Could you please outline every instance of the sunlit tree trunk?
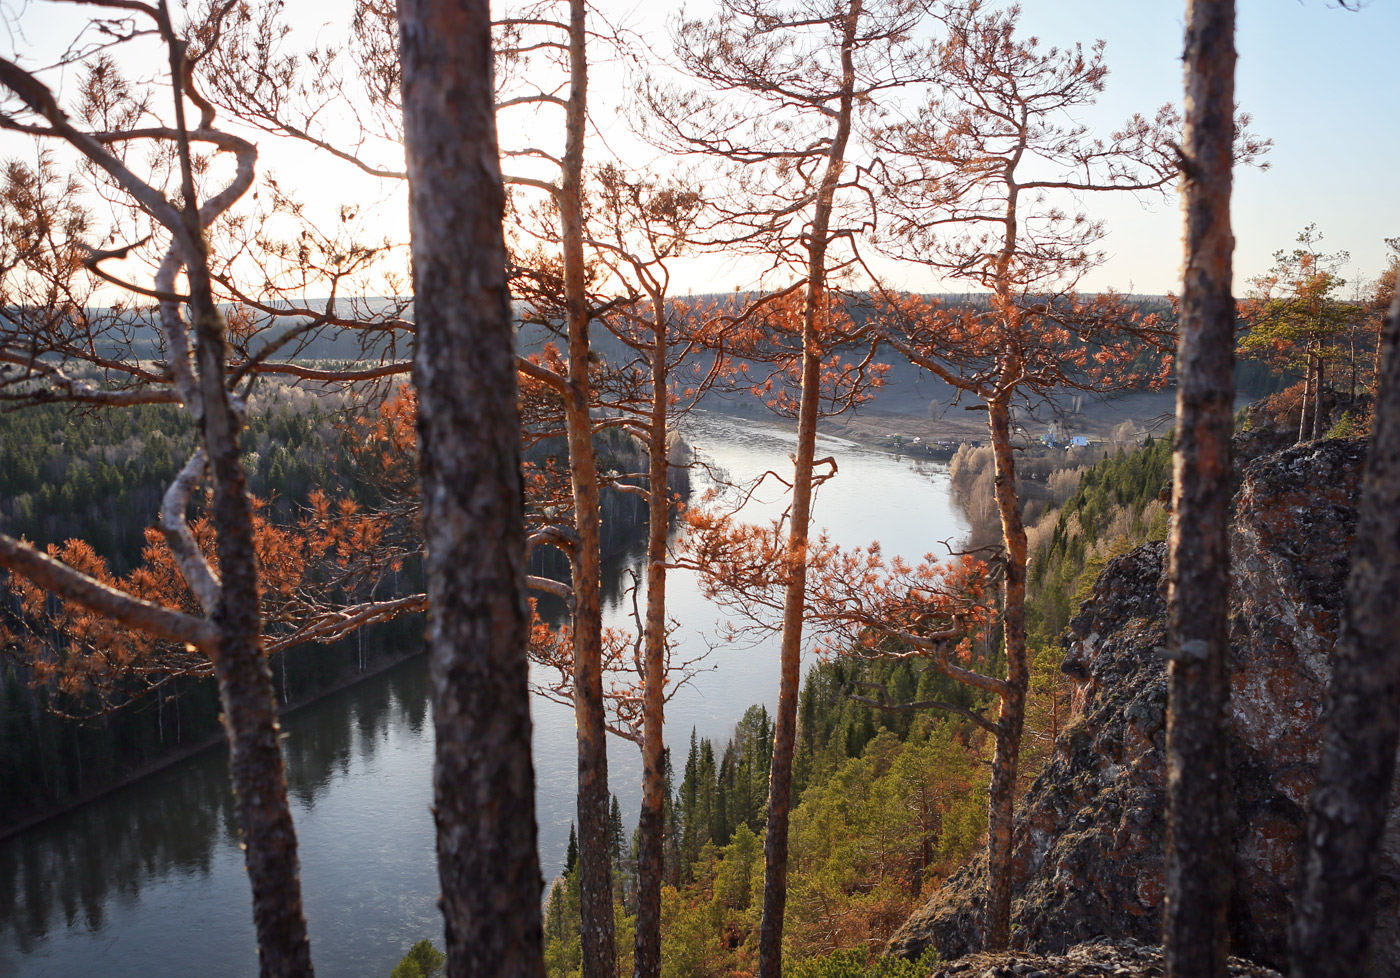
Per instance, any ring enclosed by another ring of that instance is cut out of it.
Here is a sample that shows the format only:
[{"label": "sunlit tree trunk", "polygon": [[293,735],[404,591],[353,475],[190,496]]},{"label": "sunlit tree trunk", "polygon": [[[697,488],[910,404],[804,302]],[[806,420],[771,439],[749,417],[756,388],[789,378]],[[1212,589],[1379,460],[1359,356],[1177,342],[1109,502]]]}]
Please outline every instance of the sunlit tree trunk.
[{"label": "sunlit tree trunk", "polygon": [[1325,373],[1325,362],[1320,349],[1315,356],[1315,382],[1312,439],[1316,440],[1322,438],[1325,433],[1323,422],[1324,417],[1323,406],[1323,392]]},{"label": "sunlit tree trunk", "polygon": [[1178,361],[1177,442],[1174,460],[1173,523],[1169,547],[1169,613],[1168,830],[1164,940],[1168,975],[1176,978],[1222,978],[1226,973],[1233,834],[1228,761],[1229,705],[1229,524],[1235,306],[1231,292],[1233,238],[1230,225],[1235,61],[1233,0],[1187,0],[1186,87],[1182,193],[1185,222],[1185,244]]},{"label": "sunlit tree trunk", "polygon": [[1305,368],[1304,389],[1302,393],[1300,404],[1300,421],[1297,442],[1301,443],[1307,440],[1309,412],[1310,405],[1312,400],[1313,359],[1310,350],[1305,357]]},{"label": "sunlit tree trunk", "polygon": [[988,888],[984,938],[986,950],[1003,950],[1009,945],[1011,921],[1011,863],[1017,778],[1029,675],[1027,666],[1025,600],[1027,540],[1015,484],[1014,452],[1007,399],[999,397],[988,402],[989,428],[995,463],[995,495],[1001,519],[1006,556],[1004,573],[1002,625],[1007,663],[1006,687],[1001,696],[989,799]]},{"label": "sunlit tree trunk", "polygon": [[224,389],[224,323],[210,292],[207,268],[200,263],[188,269],[204,406],[204,437],[213,485],[211,516],[215,527],[221,584],[219,600],[211,619],[220,632],[219,648],[211,657],[218,685],[230,755],[230,774],[251,888],[262,978],[308,978],[313,973],[300,890],[296,836],[287,799],[273,676],[263,650],[252,517],[240,455],[241,420],[233,413]]},{"label": "sunlit tree trunk", "polygon": [[787,889],[789,819],[807,577],[806,552],[808,542],[817,421],[820,407],[820,369],[823,352],[818,328],[827,311],[826,258],[836,188],[839,184],[851,128],[855,86],[854,43],[862,11],[861,0],[853,0],[846,14],[841,54],[843,77],[837,119],[808,239],[808,278],[803,322],[801,386],[792,501],[786,556],[786,583],[780,656],[780,686],[775,717],[765,841],[765,874],[759,950],[760,978],[781,978],[782,938]]},{"label": "sunlit tree trunk", "polygon": [[1374,923],[1378,860],[1388,809],[1400,730],[1400,585],[1400,423],[1400,301],[1393,302],[1383,336],[1384,350],[1348,582],[1347,609],[1332,657],[1332,675],[1324,717],[1326,726],[1316,786],[1312,797],[1292,932],[1291,974],[1297,978],[1344,978],[1371,973],[1369,954]]},{"label": "sunlit tree trunk", "polygon": [[435,731],[434,808],[449,977],[538,978],[543,973],[540,895],[526,656],[528,619],[515,367],[502,226],[504,200],[495,125],[489,6],[482,0],[464,4],[432,0],[404,0],[399,4],[416,316],[419,325],[415,357],[426,570],[430,606],[428,636]]},{"label": "sunlit tree trunk", "polygon": [[[818,285],[810,284],[803,329],[802,383],[797,446],[794,458],[794,481],[787,546],[783,628],[780,649],[780,676],[778,700],[775,715],[765,841],[765,864],[763,906],[760,934],[760,975],[764,978],[778,978],[781,973],[781,946],[787,890],[788,828],[800,674],[800,660],[807,571],[806,554],[809,532],[813,466],[819,398],[821,352],[815,324]],[[813,265],[820,273],[820,248],[813,248]]]},{"label": "sunlit tree trunk", "polygon": [[586,296],[583,204],[583,161],[586,120],[587,65],[585,52],[586,10],[584,0],[570,0],[569,42],[570,90],[566,111],[566,142],[558,203],[563,259],[568,341],[568,384],[565,396],[566,429],[577,538],[571,554],[572,593],[573,691],[576,720],[578,773],[577,800],[584,978],[615,978],[616,965],[609,838],[609,793],[602,677],[600,515],[599,487],[590,410],[589,345],[590,316]]},{"label": "sunlit tree trunk", "polygon": [[664,726],[666,638],[666,548],[669,520],[667,419],[668,415],[667,314],[664,302],[654,296],[653,311],[654,342],[651,357],[653,399],[648,434],[649,464],[647,590],[644,636],[644,710],[642,740],[643,769],[642,798],[638,830],[637,899],[634,950],[634,975],[638,978],[657,978],[661,967],[660,894],[663,861],[665,783],[663,730]]}]

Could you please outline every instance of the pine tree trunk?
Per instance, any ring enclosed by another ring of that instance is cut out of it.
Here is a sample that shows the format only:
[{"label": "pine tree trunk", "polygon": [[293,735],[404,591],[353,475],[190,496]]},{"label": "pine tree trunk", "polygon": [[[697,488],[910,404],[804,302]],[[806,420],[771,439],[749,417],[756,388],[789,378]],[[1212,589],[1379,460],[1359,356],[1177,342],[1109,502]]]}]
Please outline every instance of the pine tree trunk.
[{"label": "pine tree trunk", "polygon": [[797,450],[794,459],[794,484],[785,570],[787,575],[780,654],[780,683],[769,777],[763,905],[760,927],[759,978],[781,978],[783,925],[786,904],[789,820],[807,570],[806,563],[817,421],[820,407],[820,369],[823,353],[818,323],[827,315],[826,257],[835,192],[841,176],[854,102],[854,45],[862,10],[862,0],[852,0],[845,19],[842,44],[843,94],[808,238],[808,279],[804,312],[802,365]]},{"label": "pine tree trunk", "polygon": [[[202,432],[212,483],[211,517],[215,530],[220,581],[219,600],[210,619],[220,632],[219,652],[211,656],[219,691],[230,756],[230,770],[237,820],[245,853],[245,864],[253,892],[253,912],[262,978],[310,978],[313,972],[300,891],[297,842],[287,797],[274,683],[263,645],[252,513],[239,451],[243,420],[236,412],[226,391],[225,322],[214,300],[206,262],[191,255],[187,267],[202,407]],[[184,214],[191,238],[204,240],[198,218],[190,207]]]},{"label": "pine tree trunk", "polygon": [[1228,765],[1229,699],[1229,519],[1233,390],[1234,304],[1231,289],[1233,238],[1230,225],[1235,61],[1233,0],[1188,0],[1183,185],[1186,240],[1178,361],[1177,438],[1169,569],[1168,835],[1164,940],[1169,978],[1225,978],[1228,947],[1227,916],[1231,886],[1233,824]]},{"label": "pine tree trunk", "polygon": [[644,644],[643,784],[638,831],[637,899],[634,950],[634,978],[658,978],[660,971],[660,892],[663,864],[664,807],[665,797],[664,738],[666,611],[666,546],[669,524],[667,417],[667,320],[664,302],[654,301],[653,316],[652,384],[653,396],[649,432],[649,464],[647,592]]},{"label": "pine tree trunk", "polygon": [[803,365],[797,448],[794,461],[794,484],[785,570],[787,575],[780,657],[780,679],[770,771],[765,850],[764,898],[760,930],[760,978],[780,978],[783,924],[787,884],[788,834],[803,622],[806,588],[806,553],[810,520],[811,488],[819,396],[821,350],[815,326],[817,303],[824,301],[824,295],[818,296],[815,287],[809,287],[808,307],[803,328]]},{"label": "pine tree trunk", "polygon": [[1348,582],[1347,611],[1332,656],[1332,675],[1324,717],[1326,726],[1317,780],[1312,797],[1293,925],[1291,974],[1297,978],[1348,978],[1371,973],[1369,954],[1374,925],[1378,858],[1390,801],[1400,723],[1400,606],[1395,599],[1400,590],[1400,503],[1400,300],[1397,296],[1385,327],[1383,357]]},{"label": "pine tree trunk", "polygon": [[495,125],[489,6],[482,0],[464,5],[437,0],[404,0],[399,4],[417,335],[413,376],[420,396],[418,422],[429,607],[428,640],[435,734],[434,809],[449,978],[539,978],[543,971],[539,872],[526,657],[528,616],[514,353],[502,231],[504,203]]},{"label": "pine tree trunk", "polygon": [[1007,691],[1001,698],[989,797],[988,896],[984,926],[985,950],[998,951],[1009,947],[1011,922],[1011,866],[1016,790],[1028,679],[1025,618],[1026,536],[1015,486],[1014,453],[1011,438],[1009,407],[1005,400],[994,400],[988,404],[990,438],[994,451],[996,499],[1001,518],[1006,555],[1002,620],[1007,667]]},{"label": "pine tree trunk", "polygon": [[566,113],[566,143],[558,205],[561,229],[568,340],[568,392],[564,400],[576,539],[571,561],[572,584],[573,691],[577,731],[579,862],[582,922],[583,978],[615,978],[617,968],[609,845],[609,806],[605,703],[602,690],[602,639],[599,487],[590,410],[589,345],[590,314],[587,303],[583,241],[583,160],[586,117],[587,67],[585,50],[586,6],[583,0],[570,0],[569,59],[572,71]]},{"label": "pine tree trunk", "polygon": [[1313,425],[1312,440],[1321,439],[1325,433],[1324,427],[1323,392],[1325,369],[1325,361],[1319,352],[1315,356],[1315,375]]}]

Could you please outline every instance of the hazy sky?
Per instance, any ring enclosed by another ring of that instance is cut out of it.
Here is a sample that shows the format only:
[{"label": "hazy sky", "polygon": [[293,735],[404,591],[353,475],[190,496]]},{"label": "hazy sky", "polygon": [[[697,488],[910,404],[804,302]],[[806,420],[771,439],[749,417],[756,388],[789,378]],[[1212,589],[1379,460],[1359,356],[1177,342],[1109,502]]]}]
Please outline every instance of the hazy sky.
[{"label": "hazy sky", "polygon": [[[1394,176],[1400,156],[1400,86],[1393,72],[1395,40],[1400,39],[1400,2],[1374,0],[1358,13],[1337,9],[1324,0],[1239,0],[1238,103],[1254,117],[1253,130],[1274,140],[1269,170],[1237,172],[1234,210],[1236,291],[1243,294],[1249,278],[1268,269],[1273,251],[1290,246],[1302,227],[1316,222],[1325,251],[1350,251],[1349,279],[1373,277],[1384,264],[1384,237],[1400,235],[1400,195]],[[1104,135],[1134,112],[1149,114],[1164,101],[1180,101],[1184,4],[1167,0],[1025,0],[1021,27],[1049,46],[1104,38],[1110,75],[1101,103],[1078,117]],[[1157,293],[1176,289],[1180,263],[1180,217],[1175,197],[1098,195],[1084,202],[1089,214],[1107,222],[1109,263],[1084,282],[1086,287]],[[381,195],[338,165],[281,149],[261,136],[263,166],[326,204]],[[20,11],[25,37],[0,29],[0,51],[27,45],[54,46],[71,39],[72,23],[92,8],[0,0],[9,20]],[[629,25],[662,50],[668,44],[665,27],[678,5],[597,0],[611,20]],[[755,285],[756,270],[731,262],[712,260],[695,265],[680,282],[682,290],[719,291]],[[348,4],[306,3],[293,6],[303,37],[335,38],[348,15]],[[593,70],[592,101],[600,121],[624,96],[615,75],[602,63]],[[634,166],[650,157],[615,122],[606,125],[605,139]],[[881,270],[909,288],[937,289],[937,284],[886,265]],[[380,220],[386,233],[403,236],[402,205],[394,203]],[[5,155],[23,151],[12,138],[0,140]],[[691,3],[689,16],[702,14],[705,3]]]},{"label": "hazy sky", "polygon": [[[1315,222],[1325,251],[1350,251],[1351,263],[1344,276],[1372,279],[1385,264],[1385,237],[1400,236],[1400,118],[1400,84],[1393,70],[1395,44],[1400,38],[1400,1],[1371,0],[1359,13],[1338,9],[1328,0],[1238,0],[1238,103],[1253,116],[1252,130],[1274,141],[1267,172],[1247,168],[1236,173],[1234,204],[1236,291],[1243,295],[1251,278],[1269,269],[1274,251],[1292,246],[1298,231]],[[1099,103],[1077,117],[1105,136],[1135,112],[1148,115],[1165,102],[1181,103],[1184,3],[1157,0],[1023,0],[1021,26],[1047,46],[1106,40],[1107,87]],[[1161,294],[1179,288],[1181,220],[1176,196],[1099,194],[1083,202],[1090,216],[1105,220],[1110,261],[1084,281],[1085,287]],[[612,18],[634,26],[661,48],[667,43],[665,27],[678,5],[603,1]],[[742,267],[729,266],[709,280],[689,283],[696,291],[729,290],[748,277]],[[880,271],[912,289],[938,288],[915,271],[882,265]],[[691,2],[687,16],[698,17],[707,5]]]},{"label": "hazy sky", "polygon": [[[1246,279],[1269,268],[1273,251],[1290,246],[1301,228],[1316,222],[1326,251],[1347,250],[1352,255],[1350,274],[1373,277],[1384,264],[1384,238],[1400,235],[1400,183],[1395,176],[1400,158],[1400,81],[1394,71],[1394,46],[1400,38],[1400,2],[1375,0],[1357,14],[1337,9],[1322,0],[1239,0],[1237,96],[1240,107],[1254,117],[1253,130],[1274,140],[1267,171],[1237,170],[1233,206],[1238,292]],[[1082,37],[1103,37],[1111,73],[1103,101],[1103,124],[1167,101],[1181,101],[1184,4],[1155,0],[1122,3],[1109,0],[1031,0],[1024,4],[1023,24],[1051,44]],[[1108,223],[1113,261],[1097,277],[1099,284],[1153,293],[1174,289],[1179,278],[1181,224],[1175,200],[1143,208],[1132,202],[1089,202]]]}]

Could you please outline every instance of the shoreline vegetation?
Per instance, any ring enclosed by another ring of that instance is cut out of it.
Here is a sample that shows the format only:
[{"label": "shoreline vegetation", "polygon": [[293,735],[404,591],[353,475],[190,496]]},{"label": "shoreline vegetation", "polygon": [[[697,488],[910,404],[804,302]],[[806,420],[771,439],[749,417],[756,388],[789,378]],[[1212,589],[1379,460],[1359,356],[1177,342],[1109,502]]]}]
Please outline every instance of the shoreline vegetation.
[{"label": "shoreline vegetation", "polygon": [[[977,696],[905,661],[856,661],[832,661],[812,668],[803,681],[795,763],[792,939],[802,945],[791,966],[802,978],[893,978],[926,973],[936,962],[932,955],[911,963],[871,957],[892,932],[946,878],[974,858],[985,830],[987,739],[972,725],[931,713],[888,713],[874,705],[937,698],[976,710],[987,706]],[[1098,428],[1110,437],[1080,448],[1050,448],[1027,441],[1021,473],[1030,539],[1028,621],[1033,663],[1020,794],[1052,756],[1056,738],[1071,723],[1072,684],[1060,671],[1059,634],[1108,560],[1166,532],[1159,489],[1170,473],[1169,433],[1151,428],[1153,398],[1133,399],[1139,412]],[[764,777],[766,714],[752,707],[738,723],[734,742],[692,741],[688,758],[677,755],[669,799],[663,926],[669,951],[662,977],[715,974],[746,967],[757,933],[755,894],[761,882],[763,815],[756,786]],[[568,870],[547,885],[545,898],[546,960],[548,978],[577,975],[577,883]],[[889,435],[927,430],[923,418],[867,412],[826,428],[826,433],[900,456],[911,452]],[[964,508],[975,538],[993,533],[975,511],[988,449],[960,447],[950,468],[955,504]],[[119,790],[219,744],[216,733],[48,815],[0,832],[2,839]],[[619,935],[628,933],[636,877],[628,833],[615,807],[612,841]],[[281,712],[291,713],[420,654],[416,651],[373,661],[373,667],[288,703]],[[894,840],[870,866],[860,862],[872,818]],[[815,902],[835,906],[845,924],[839,934],[808,912]],[[1270,402],[1263,401],[1236,421],[1248,438]],[[923,800],[907,794],[915,782],[939,788]],[[997,655],[990,644],[975,655]],[[904,822],[917,809],[923,817]]]},{"label": "shoreline vegetation", "polygon": [[[985,432],[985,417],[976,412],[962,412],[960,406],[933,404],[934,417],[863,410],[823,421],[821,432],[893,455],[949,462],[959,446],[981,444],[976,435]],[[270,415],[270,439],[253,432],[258,450],[271,461],[261,467],[263,489],[275,498],[304,496],[317,473],[324,477],[330,463],[319,457],[306,461],[301,441],[329,443],[332,434],[310,400],[287,388],[287,418]],[[222,730],[215,724],[192,739],[150,756],[106,782],[80,789],[77,794],[58,804],[0,824],[0,839],[6,839],[80,808],[225,742]],[[1166,395],[1146,393],[1094,405],[1071,416],[1075,433],[1087,433],[1099,441],[1127,423],[1137,432],[1151,431]],[[420,646],[399,654],[373,653],[362,671],[349,670],[324,682],[306,681],[278,706],[281,716],[338,692],[422,653]],[[413,644],[411,620],[385,626],[393,637],[367,636],[362,640],[345,640],[341,656],[363,654],[349,651],[354,645],[382,649],[386,642]],[[781,420],[725,410],[722,405],[708,405],[708,413],[779,425]],[[623,511],[624,532],[608,534],[613,541],[629,540],[645,525]],[[955,492],[955,502],[975,525],[977,519],[969,492]],[[73,449],[76,458],[84,452],[101,455],[104,446],[91,437]],[[140,432],[122,432],[122,449],[132,462],[139,458],[129,451],[135,438],[139,450]],[[338,656],[334,650],[293,650],[292,659]],[[1028,446],[1034,454],[1059,461],[1065,449],[1046,449],[1037,443]],[[115,488],[97,485],[93,492],[121,495],[123,488],[119,481]],[[1027,431],[1039,431],[1047,426],[1028,417]],[[290,468],[292,459],[303,459],[300,469]],[[285,678],[274,664],[275,677],[285,684]],[[144,486],[132,486],[127,492],[144,492]],[[194,692],[187,689],[178,695],[187,698]],[[119,547],[113,563],[123,560]],[[41,454],[35,460],[42,466],[46,460]],[[942,451],[930,448],[947,442]],[[1105,449],[1097,444],[1095,458]],[[33,419],[33,414],[11,418]]]},{"label": "shoreline vegetation", "polygon": [[[8,839],[51,820],[56,819],[140,782],[205,752],[221,748],[227,753],[227,740],[221,729],[206,734],[200,740],[179,746],[139,767],[124,773],[115,781],[97,788],[63,806],[9,825],[0,825],[0,842]],[[346,675],[323,688],[306,692],[279,706],[278,717],[286,717],[424,654],[426,650],[420,647],[400,655],[391,654],[377,656],[370,660],[365,672]]]},{"label": "shoreline vegetation", "polygon": [[[857,655],[832,658],[809,669],[802,683],[794,774],[793,841],[787,917],[790,967],[804,978],[890,978],[925,975],[937,961],[932,951],[916,962],[875,956],[894,932],[951,875],[976,859],[985,836],[991,738],[964,718],[932,709],[884,711],[885,706],[939,700],[975,713],[991,705],[988,694],[959,685],[913,659],[866,659]],[[1166,535],[1158,487],[1170,476],[1170,438],[1148,435],[1140,446],[1093,450],[1093,459],[1066,452],[1048,479],[1026,465],[1027,489],[1050,482],[1048,499],[1026,494],[1039,516],[1033,522],[1028,613],[1031,664],[1025,746],[1016,794],[1023,794],[1053,755],[1055,740],[1069,726],[1074,684],[1061,670],[1060,636],[1070,609],[1078,605],[1109,558]],[[751,807],[755,732],[769,717],[756,705],[747,711],[727,744],[692,738],[688,756],[674,755],[674,789],[669,807],[662,927],[667,954],[661,978],[705,978],[751,973],[756,951],[763,817]],[[580,972],[576,874],[568,867],[550,886],[545,915],[548,978],[575,978]],[[631,927],[633,866],[620,819],[612,831],[618,933]],[[967,502],[967,479],[977,479],[977,449],[962,449],[960,478],[954,477],[954,502]],[[971,650],[971,667],[990,668],[999,653],[992,642]]]}]

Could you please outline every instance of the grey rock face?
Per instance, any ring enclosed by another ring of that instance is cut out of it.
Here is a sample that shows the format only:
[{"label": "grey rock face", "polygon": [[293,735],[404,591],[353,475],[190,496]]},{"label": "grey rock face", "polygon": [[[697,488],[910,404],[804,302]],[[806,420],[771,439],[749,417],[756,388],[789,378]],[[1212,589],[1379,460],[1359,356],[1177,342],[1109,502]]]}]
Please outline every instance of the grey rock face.
[{"label": "grey rock face", "polygon": [[[1078,945],[1060,954],[1044,955],[1013,951],[996,954],[976,954],[936,967],[928,978],[1160,978],[1166,973],[1161,954],[1157,948],[1126,942],[1098,942]],[[1229,973],[1233,978],[1276,978],[1277,972],[1238,958],[1230,958]]]},{"label": "grey rock face", "polygon": [[[1231,920],[1234,953],[1277,967],[1286,959],[1289,895],[1321,738],[1321,711],[1343,599],[1365,445],[1327,440],[1259,458],[1244,467],[1232,539],[1233,787],[1236,805],[1235,894]],[[1106,568],[1072,625],[1065,647],[1065,671],[1080,682],[1074,716],[1056,746],[1056,752],[1024,798],[1017,824],[1013,947],[1054,954],[1101,936],[1155,945],[1160,939],[1165,821],[1166,674],[1160,650],[1166,641],[1165,544],[1151,544],[1117,559]],[[975,861],[951,879],[891,940],[888,952],[911,957],[932,943],[949,960],[980,950],[979,919],[986,864]],[[1391,832],[1384,858],[1391,870],[1383,895],[1375,974],[1400,976],[1400,940],[1396,939],[1399,832]]]}]

